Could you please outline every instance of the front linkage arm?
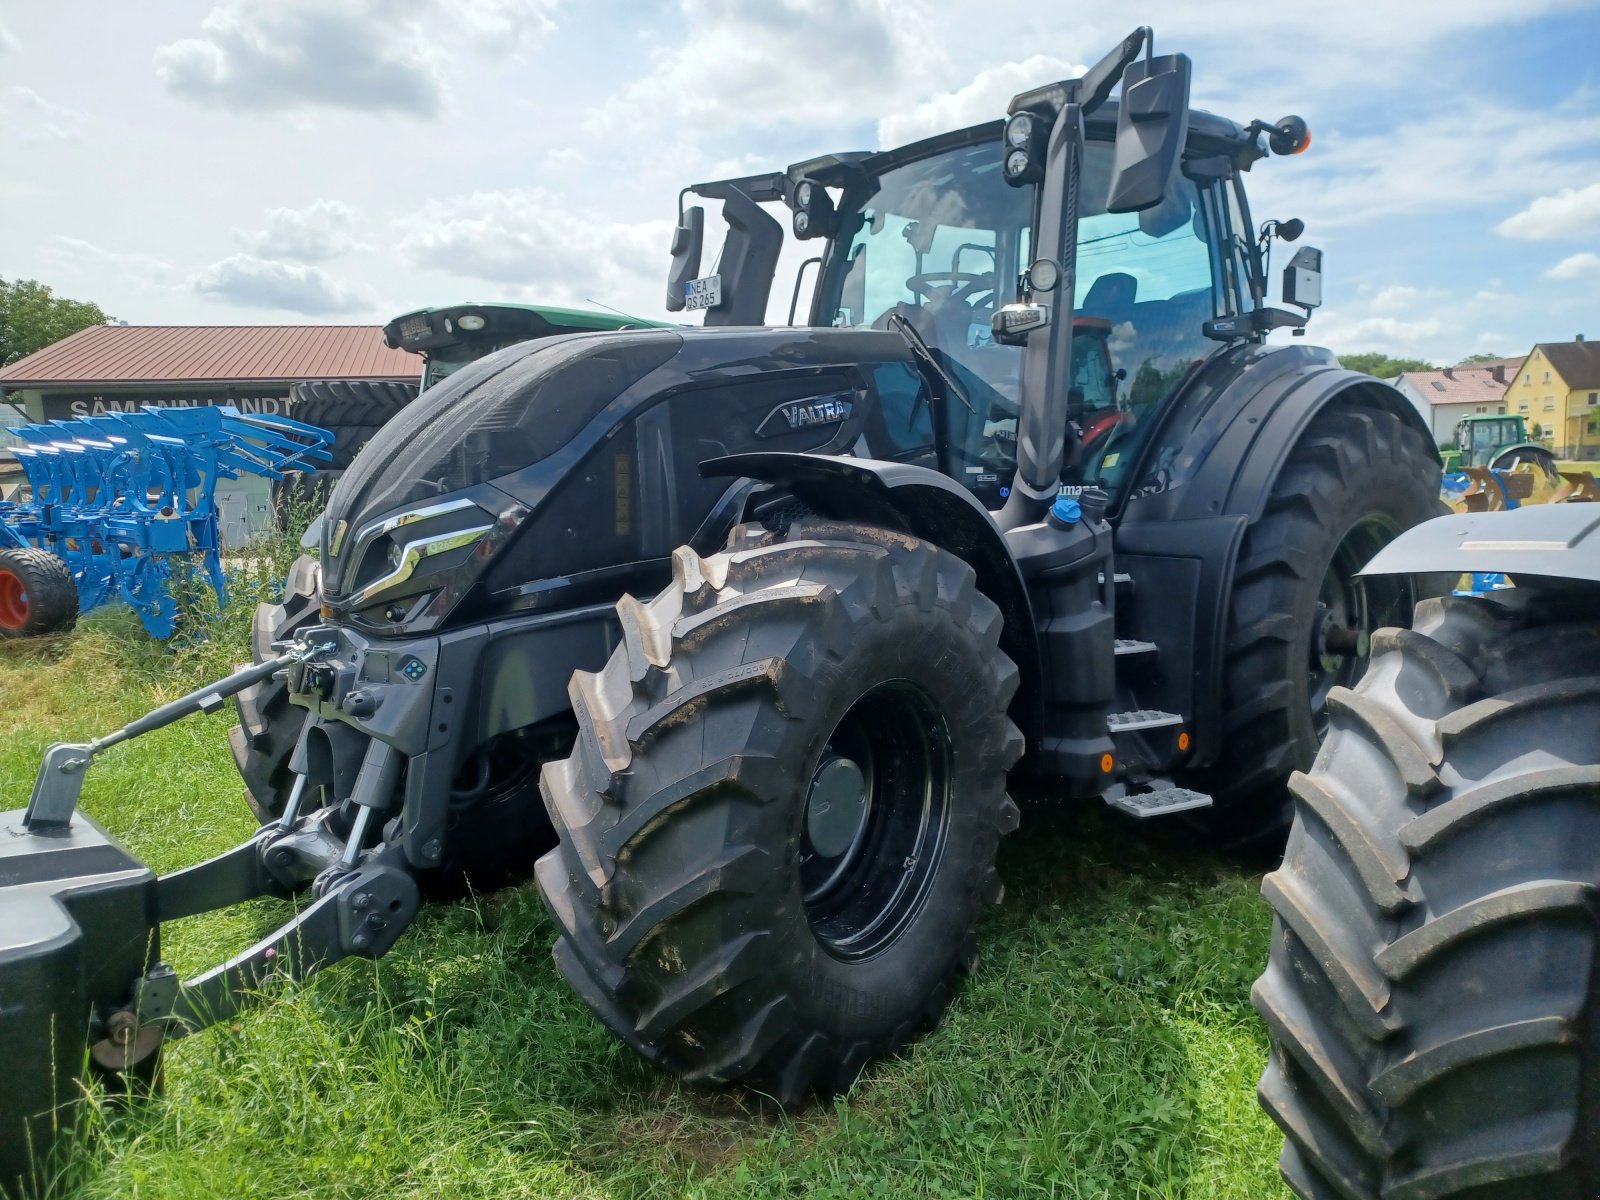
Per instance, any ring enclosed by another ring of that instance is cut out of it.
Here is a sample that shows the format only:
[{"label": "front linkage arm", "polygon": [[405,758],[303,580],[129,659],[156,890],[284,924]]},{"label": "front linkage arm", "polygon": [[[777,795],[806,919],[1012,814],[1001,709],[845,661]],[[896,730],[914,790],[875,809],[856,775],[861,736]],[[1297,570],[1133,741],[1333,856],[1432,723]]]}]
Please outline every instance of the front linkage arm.
[{"label": "front linkage arm", "polygon": [[[48,748],[25,812],[0,813],[0,914],[0,1049],[17,1068],[0,1086],[0,1193],[34,1176],[59,1123],[53,1109],[76,1094],[84,1044],[58,1035],[72,1029],[87,1035],[91,1060],[100,1070],[140,1074],[162,1043],[225,1020],[253,1002],[270,976],[299,979],[349,956],[377,958],[389,950],[421,907],[418,886],[399,848],[383,843],[364,849],[372,822],[390,806],[404,756],[376,738],[369,743],[354,792],[355,820],[343,824],[332,807],[301,815],[307,785],[304,744],[291,759],[299,773],[283,816],[237,847],[200,864],[157,878],[92,821],[76,812],[85,774],[99,753],[197,712],[213,712],[230,696],[282,670],[296,670],[335,649],[314,630],[283,653],[175,700],[100,738]],[[159,957],[160,924],[266,895],[289,896],[309,888],[314,898],[281,927],[220,966],[184,982]]]}]

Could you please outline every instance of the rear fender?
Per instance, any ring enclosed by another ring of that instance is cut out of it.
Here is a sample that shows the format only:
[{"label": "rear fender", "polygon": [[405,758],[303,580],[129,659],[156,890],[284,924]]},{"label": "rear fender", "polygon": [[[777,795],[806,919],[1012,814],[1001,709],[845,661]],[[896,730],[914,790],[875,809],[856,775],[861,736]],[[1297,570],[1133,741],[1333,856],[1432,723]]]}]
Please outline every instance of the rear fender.
[{"label": "rear fender", "polygon": [[1434,446],[1427,424],[1398,390],[1369,376],[1343,369],[1325,348],[1240,346],[1217,355],[1191,377],[1163,415],[1161,427],[1145,448],[1133,477],[1149,485],[1124,502],[1117,524],[1117,563],[1138,581],[1142,569],[1157,576],[1181,566],[1199,584],[1191,590],[1139,596],[1140,637],[1190,651],[1192,670],[1170,682],[1176,692],[1162,698],[1170,710],[1191,715],[1196,731],[1193,765],[1204,766],[1215,758],[1220,739],[1222,661],[1237,559],[1247,528],[1264,514],[1274,483],[1316,414],[1336,404],[1388,411]]},{"label": "rear fender", "polygon": [[1000,608],[1003,619],[1000,647],[1018,667],[1022,680],[1011,712],[1032,742],[1037,735],[1040,689],[1038,643],[1031,606],[1020,571],[993,517],[970,492],[936,471],[918,465],[851,457],[779,452],[761,452],[726,456],[701,463],[703,476],[741,476],[773,485],[829,519],[860,521],[903,530],[946,549],[973,567],[979,588]]}]

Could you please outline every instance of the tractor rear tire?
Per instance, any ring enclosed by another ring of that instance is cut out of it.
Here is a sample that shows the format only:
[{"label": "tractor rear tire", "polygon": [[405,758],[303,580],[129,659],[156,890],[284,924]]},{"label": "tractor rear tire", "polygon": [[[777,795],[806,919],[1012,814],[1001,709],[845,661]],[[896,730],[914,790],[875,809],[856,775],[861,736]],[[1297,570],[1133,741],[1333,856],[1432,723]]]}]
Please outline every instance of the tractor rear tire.
[{"label": "tractor rear tire", "polygon": [[79,614],[79,596],[68,565],[62,558],[47,551],[29,548],[0,550],[0,640],[65,633],[73,628]]},{"label": "tractor rear tire", "polygon": [[[1355,683],[1363,662],[1355,655],[1317,655],[1314,650],[1327,613],[1355,624],[1356,613],[1333,614],[1331,609],[1353,607],[1355,573],[1394,535],[1441,514],[1437,457],[1422,435],[1383,409],[1345,405],[1324,409],[1309,424],[1274,481],[1263,515],[1247,529],[1234,577],[1224,655],[1222,741],[1216,763],[1206,772],[1201,786],[1214,796],[1214,807],[1200,820],[1223,847],[1237,850],[1282,849],[1291,814],[1284,783],[1292,771],[1309,768],[1326,724],[1325,699],[1329,685]],[[1405,577],[1378,577],[1365,585],[1370,607],[1359,622],[1363,631],[1406,623],[1419,596]]]},{"label": "tractor rear tire", "polygon": [[281,528],[288,529],[295,508],[322,507],[337,478],[348,468],[369,439],[419,394],[418,384],[393,381],[337,380],[300,382],[291,386],[291,418],[326,430],[334,435],[330,460],[313,472],[293,472],[273,484],[273,504]]},{"label": "tractor rear tire", "polygon": [[560,930],[553,958],[596,1017],[644,1057],[695,1084],[739,1083],[789,1106],[813,1091],[845,1090],[869,1060],[895,1051],[938,1022],[962,974],[976,963],[975,917],[1003,892],[994,863],[999,836],[1016,828],[1019,812],[1006,793],[1006,773],[1023,751],[1023,737],[1006,715],[1019,673],[997,647],[1002,618],[963,561],[931,544],[873,526],[797,521],[782,540],[758,527],[737,527],[726,551],[706,559],[679,548],[671,585],[648,605],[626,597],[617,605],[624,639],[602,672],[575,674],[569,689],[580,731],[573,755],[544,769],[542,791],[561,844],[538,861],[537,881]]},{"label": "tractor rear tire", "polygon": [[1430,599],[1417,607],[1415,628],[1375,634],[1371,667],[1356,689],[1333,692],[1331,732],[1310,773],[1293,777],[1296,816],[1282,867],[1265,878],[1262,890],[1275,912],[1270,963],[1252,992],[1273,1046],[1259,1098],[1287,1137],[1280,1164],[1284,1179],[1305,1200],[1582,1200],[1600,1195],[1600,719],[1600,629],[1592,593],[1517,589],[1487,597]]},{"label": "tractor rear tire", "polygon": [[[276,677],[242,690],[234,700],[240,723],[229,730],[230,749],[246,787],[246,802],[262,825],[277,819],[286,805],[293,777],[288,764],[306,718],[306,711],[289,703],[287,682]],[[302,628],[315,624],[319,618],[315,558],[303,554],[290,567],[281,604],[259,603],[251,623],[252,662],[261,663],[275,656],[272,643],[288,641]]]}]

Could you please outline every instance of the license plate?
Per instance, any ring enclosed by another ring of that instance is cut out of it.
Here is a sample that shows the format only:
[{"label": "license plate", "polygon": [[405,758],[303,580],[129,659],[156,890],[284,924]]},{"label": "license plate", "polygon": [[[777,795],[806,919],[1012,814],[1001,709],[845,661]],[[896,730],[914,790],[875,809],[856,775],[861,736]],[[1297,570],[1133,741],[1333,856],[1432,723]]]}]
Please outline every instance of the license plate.
[{"label": "license plate", "polygon": [[720,273],[690,280],[685,283],[685,309],[689,311],[703,310],[720,305],[722,300],[721,281]]}]

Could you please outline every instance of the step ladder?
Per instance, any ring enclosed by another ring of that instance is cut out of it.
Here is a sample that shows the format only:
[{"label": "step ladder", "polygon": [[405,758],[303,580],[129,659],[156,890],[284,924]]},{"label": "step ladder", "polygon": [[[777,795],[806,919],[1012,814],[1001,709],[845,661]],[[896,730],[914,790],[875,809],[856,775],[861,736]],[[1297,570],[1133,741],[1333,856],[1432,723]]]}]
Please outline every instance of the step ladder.
[{"label": "step ladder", "polygon": [[1106,796],[1106,801],[1109,806],[1141,820],[1211,807],[1213,800],[1210,795],[1184,787],[1169,786],[1149,791]]},{"label": "step ladder", "polygon": [[1185,720],[1181,715],[1157,710],[1136,710],[1110,714],[1107,719],[1108,731],[1113,735],[1184,725]]}]

